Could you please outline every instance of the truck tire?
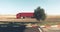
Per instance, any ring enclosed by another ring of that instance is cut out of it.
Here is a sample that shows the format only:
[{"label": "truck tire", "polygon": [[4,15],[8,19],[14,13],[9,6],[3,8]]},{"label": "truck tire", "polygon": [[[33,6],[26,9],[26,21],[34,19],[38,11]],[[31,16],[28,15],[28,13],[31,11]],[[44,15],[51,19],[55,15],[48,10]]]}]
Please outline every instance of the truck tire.
[{"label": "truck tire", "polygon": [[21,19],[25,19],[25,17],[21,17]]},{"label": "truck tire", "polygon": [[25,19],[25,17],[22,18]]}]

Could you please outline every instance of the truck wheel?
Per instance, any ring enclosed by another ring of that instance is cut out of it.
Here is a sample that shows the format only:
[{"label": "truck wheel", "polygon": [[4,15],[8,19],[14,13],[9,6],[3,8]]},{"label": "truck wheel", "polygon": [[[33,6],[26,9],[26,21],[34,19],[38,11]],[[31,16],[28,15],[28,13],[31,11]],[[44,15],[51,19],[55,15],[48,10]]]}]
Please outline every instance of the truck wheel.
[{"label": "truck wheel", "polygon": [[26,17],[21,17],[21,19],[24,19]]},{"label": "truck wheel", "polygon": [[23,17],[20,18],[23,19]]},{"label": "truck wheel", "polygon": [[22,18],[25,19],[25,17]]}]

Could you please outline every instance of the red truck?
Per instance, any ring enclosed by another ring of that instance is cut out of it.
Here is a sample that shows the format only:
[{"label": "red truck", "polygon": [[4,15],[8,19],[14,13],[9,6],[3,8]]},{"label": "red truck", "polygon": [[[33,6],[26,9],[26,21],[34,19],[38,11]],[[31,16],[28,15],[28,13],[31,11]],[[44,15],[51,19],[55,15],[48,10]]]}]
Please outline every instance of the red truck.
[{"label": "red truck", "polygon": [[30,12],[24,12],[22,13],[18,13],[16,16],[17,19],[22,18],[33,18],[34,17],[34,13]]}]

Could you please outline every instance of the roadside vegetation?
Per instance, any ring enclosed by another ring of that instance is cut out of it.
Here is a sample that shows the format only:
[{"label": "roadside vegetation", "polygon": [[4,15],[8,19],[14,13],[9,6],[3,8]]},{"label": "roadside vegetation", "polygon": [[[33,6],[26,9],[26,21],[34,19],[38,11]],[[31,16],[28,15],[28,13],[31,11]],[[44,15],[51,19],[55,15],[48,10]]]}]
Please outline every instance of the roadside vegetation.
[{"label": "roadside vegetation", "polygon": [[[47,21],[42,21],[42,22],[38,24],[40,25],[55,25],[60,24],[60,21],[49,21],[45,20]],[[0,22],[0,24],[7,24],[9,23]],[[19,24],[18,22],[17,25]],[[28,24],[28,23],[27,22],[27,24]]]},{"label": "roadside vegetation", "polygon": [[45,10],[39,6],[40,7],[37,7],[34,11],[34,18],[36,18],[36,20],[40,22],[40,20],[45,20],[46,18]]},{"label": "roadside vegetation", "polygon": [[56,25],[60,24],[60,21],[54,21],[56,22],[52,21],[45,21],[43,22],[42,22],[38,25]]}]

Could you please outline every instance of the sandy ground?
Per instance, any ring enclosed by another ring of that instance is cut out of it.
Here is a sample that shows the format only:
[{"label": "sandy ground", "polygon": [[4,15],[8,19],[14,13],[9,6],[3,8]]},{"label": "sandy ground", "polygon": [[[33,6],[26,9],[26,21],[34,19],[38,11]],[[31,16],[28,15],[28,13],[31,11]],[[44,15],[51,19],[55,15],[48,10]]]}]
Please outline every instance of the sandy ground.
[{"label": "sandy ground", "polygon": [[[33,20],[33,22],[38,20],[29,18],[23,19],[16,19],[16,16],[14,15],[0,15],[0,21],[5,21],[16,22],[24,22],[22,21],[27,22],[32,22]],[[58,15],[54,15],[56,16],[48,16],[46,17],[46,21],[60,21],[60,16]]]},{"label": "sandy ground", "polygon": [[[0,22],[34,22],[38,21],[35,19],[0,19]],[[33,20],[34,21],[32,21],[32,20]]]},{"label": "sandy ground", "polygon": [[[0,22],[3,22],[1,21],[6,22],[36,22],[38,20],[35,19],[30,19],[32,18],[27,19],[29,18],[23,19],[16,19],[16,16],[14,15],[0,15]],[[47,21],[60,21],[60,16],[47,16],[46,22]],[[47,32],[60,32],[60,29],[56,30],[58,28],[50,28],[52,29],[42,28]]]}]

